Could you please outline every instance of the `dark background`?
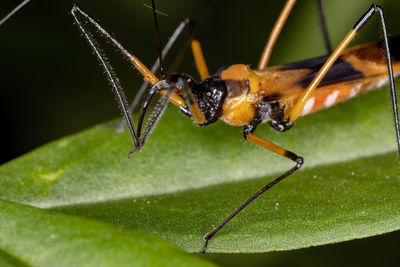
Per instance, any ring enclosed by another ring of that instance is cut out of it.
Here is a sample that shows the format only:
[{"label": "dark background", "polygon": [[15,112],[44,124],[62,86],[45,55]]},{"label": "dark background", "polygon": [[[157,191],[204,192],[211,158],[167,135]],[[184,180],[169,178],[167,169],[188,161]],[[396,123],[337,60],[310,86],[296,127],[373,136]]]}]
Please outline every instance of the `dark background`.
[{"label": "dark background", "polygon": [[[149,0],[129,0],[107,1],[33,0],[0,28],[0,84],[1,144],[0,163],[6,162],[50,141],[119,116],[114,97],[97,62],[73,21],[70,11],[73,2],[77,2],[83,9],[94,16],[128,48],[149,67],[157,57],[151,10],[142,4],[149,4]],[[222,0],[216,2],[201,29],[200,38],[211,74],[216,72],[220,67],[236,63],[250,64],[255,67],[269,33],[284,1],[230,1]],[[373,265],[382,264],[394,266],[398,257],[400,233],[393,233],[378,237],[315,248],[294,251],[252,255],[223,255],[207,256],[212,260],[232,266],[251,262],[262,266],[268,263],[272,265],[315,265],[336,266],[345,264],[352,265]],[[325,52],[316,17],[315,0],[302,0],[297,3],[292,14],[279,39],[270,64],[281,64],[322,55]],[[345,0],[329,1],[323,1],[333,45],[338,43],[371,4],[370,0]],[[161,39],[165,41],[182,19],[188,17],[195,18],[205,1],[157,1],[158,10],[168,15],[159,15]],[[117,72],[129,98],[133,97],[141,82],[139,75],[106,44],[105,50]],[[400,0],[382,0],[377,2],[384,8],[389,32],[393,35],[400,35]],[[377,40],[380,36],[378,19],[374,18],[355,40],[354,44]],[[178,70],[198,77],[190,54],[188,52]],[[20,2],[15,0],[1,0],[0,5],[0,18]],[[184,42],[184,37],[170,53],[166,66],[172,61]]]}]

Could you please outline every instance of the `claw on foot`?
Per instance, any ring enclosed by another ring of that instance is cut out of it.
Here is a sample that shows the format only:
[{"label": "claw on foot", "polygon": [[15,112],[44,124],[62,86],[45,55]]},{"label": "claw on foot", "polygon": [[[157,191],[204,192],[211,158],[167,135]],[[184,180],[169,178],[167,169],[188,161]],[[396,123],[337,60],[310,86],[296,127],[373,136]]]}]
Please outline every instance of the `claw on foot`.
[{"label": "claw on foot", "polygon": [[209,239],[205,239],[204,238],[205,242],[202,253],[205,254],[207,247]]},{"label": "claw on foot", "polygon": [[208,243],[209,241],[215,233],[215,228],[214,226],[214,230],[211,231],[206,234],[203,239],[205,242],[202,253],[205,254],[205,253],[207,249]]},{"label": "claw on foot", "polygon": [[128,158],[129,158],[137,151],[141,152],[139,151],[141,151],[141,147],[138,148],[136,145],[128,154]]}]

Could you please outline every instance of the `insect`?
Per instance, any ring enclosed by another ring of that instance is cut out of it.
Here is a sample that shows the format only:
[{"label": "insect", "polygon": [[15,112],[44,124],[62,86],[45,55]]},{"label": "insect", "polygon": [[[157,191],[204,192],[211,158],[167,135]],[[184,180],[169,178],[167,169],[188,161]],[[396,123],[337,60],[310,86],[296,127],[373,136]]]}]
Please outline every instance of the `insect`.
[{"label": "insect", "polygon": [[[205,235],[204,253],[211,238],[242,210],[263,193],[299,169],[303,164],[303,158],[298,155],[256,135],[255,130],[260,123],[269,123],[272,128],[280,132],[288,131],[299,117],[328,107],[389,82],[396,130],[397,142],[400,150],[400,136],[394,77],[400,74],[400,54],[390,52],[383,10],[375,3],[364,13],[336,48],[326,56],[275,67],[267,67],[275,43],[296,1],[287,0],[270,35],[256,70],[244,64],[237,64],[223,68],[214,75],[210,75],[202,51],[201,44],[194,34],[190,34],[190,43],[194,60],[202,81],[198,83],[188,74],[164,74],[162,69],[160,79],[153,74],[156,68],[151,71],[110,34],[92,17],[75,5],[71,12],[77,25],[85,37],[104,70],[116,96],[134,144],[129,156],[142,149],[149,135],[156,125],[169,103],[179,108],[183,114],[192,119],[198,126],[206,126],[221,120],[231,125],[243,127],[243,135],[245,140],[265,148],[294,162],[294,166],[263,187],[244,202],[216,227]],[[151,86],[141,107],[136,131],[130,115],[132,108],[128,108],[124,94],[111,66],[86,28],[87,23],[96,28],[101,35],[110,41],[134,66]],[[345,49],[365,24],[375,14],[379,15],[383,36],[383,44],[367,44]],[[192,20],[185,20],[180,25],[162,52],[160,42],[158,65],[162,67],[162,60],[164,55],[184,27],[192,28]],[[156,94],[161,95],[157,106],[149,117],[148,123],[144,127],[144,119],[151,101]],[[319,12],[327,49],[330,50],[321,7]],[[152,4],[154,21],[158,32],[156,9],[153,0]],[[400,39],[392,39],[395,45],[400,44]],[[381,55],[384,49],[386,58]],[[322,2],[317,1],[320,7]]]}]

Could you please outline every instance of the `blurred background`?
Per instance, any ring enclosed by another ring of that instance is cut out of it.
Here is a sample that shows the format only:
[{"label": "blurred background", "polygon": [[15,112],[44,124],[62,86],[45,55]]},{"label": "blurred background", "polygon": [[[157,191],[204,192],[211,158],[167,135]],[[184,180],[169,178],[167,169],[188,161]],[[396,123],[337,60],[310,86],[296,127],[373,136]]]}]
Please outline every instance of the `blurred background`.
[{"label": "blurred background", "polygon": [[[114,97],[103,73],[86,42],[73,22],[70,12],[73,3],[77,3],[96,19],[131,51],[150,67],[157,56],[154,29],[149,0],[90,1],[86,0],[33,0],[0,28],[0,106],[1,144],[0,163],[6,162],[57,138],[74,133],[96,124],[118,117],[119,113]],[[217,0],[204,20],[199,33],[210,72],[215,73],[219,68],[236,63],[249,64],[255,68],[269,32],[285,1],[237,1]],[[377,237],[314,248],[293,251],[251,255],[210,255],[206,257],[220,264],[231,266],[256,265],[290,266],[317,265],[331,266],[346,265],[378,265],[393,266],[400,265],[398,258],[400,234],[396,232]],[[323,55],[325,51],[316,14],[315,0],[302,0],[297,3],[279,39],[271,60],[272,66]],[[333,47],[337,44],[372,3],[370,0],[342,0],[330,1],[324,0],[323,4]],[[165,43],[181,20],[187,17],[197,18],[205,1],[170,0],[157,2],[157,9],[166,15],[159,15],[161,38]],[[99,39],[116,71],[129,98],[133,98],[141,83],[139,75],[108,45]],[[384,8],[389,33],[394,36],[400,35],[400,0],[382,0],[377,2]],[[381,37],[377,16],[361,32],[353,44],[375,41]],[[191,55],[187,52],[177,71],[187,73],[198,78]],[[21,2],[18,0],[1,0],[0,5],[0,18]],[[185,33],[167,58],[165,66],[170,65],[186,41]]]}]

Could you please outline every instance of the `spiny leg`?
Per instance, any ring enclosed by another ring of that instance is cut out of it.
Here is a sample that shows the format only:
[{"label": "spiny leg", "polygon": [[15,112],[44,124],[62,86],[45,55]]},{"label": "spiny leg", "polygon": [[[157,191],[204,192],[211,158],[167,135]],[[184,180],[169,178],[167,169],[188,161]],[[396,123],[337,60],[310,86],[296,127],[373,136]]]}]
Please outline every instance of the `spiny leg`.
[{"label": "spiny leg", "polygon": [[319,23],[323,37],[325,48],[326,46],[327,53],[331,53],[332,51],[331,44],[328,32],[327,27],[325,16],[323,11],[322,2],[321,0],[316,0],[318,16]]},{"label": "spiny leg", "polygon": [[303,158],[298,156],[294,153],[287,150],[273,143],[258,136],[253,134],[255,130],[255,125],[250,127],[244,127],[244,136],[246,140],[250,142],[263,147],[277,154],[285,157],[290,159],[296,163],[296,165],[268,184],[255,193],[230,214],[227,218],[211,231],[206,234],[204,238],[205,242],[203,249],[204,254],[206,250],[208,245],[209,240],[220,230],[232,219],[242,210],[258,197],[273,186],[287,177],[297,170],[302,166],[303,162]]},{"label": "spiny leg", "polygon": [[87,31],[83,26],[78,16],[82,16],[85,20],[93,25],[98,31],[102,35],[114,45],[122,55],[126,57],[142,75],[144,80],[150,82],[153,86],[159,80],[139,59],[132,54],[125,48],[110,34],[92,17],[82,10],[76,5],[74,5],[71,12],[75,20],[82,29],[81,30],[84,34],[86,33],[89,35]]},{"label": "spiny leg", "polygon": [[332,65],[356,35],[358,32],[375,13],[379,13],[384,40],[384,44],[386,52],[386,56],[387,62],[391,96],[396,133],[399,154],[400,156],[400,132],[398,112],[397,105],[397,101],[394,80],[391,57],[386,27],[382,8],[375,4],[373,4],[368,10],[357,22],[352,29],[346,36],[330,56],[311,82],[304,93],[297,102],[294,107],[289,111],[288,122],[294,122],[300,115],[308,99],[312,96],[313,92],[317,87]]},{"label": "spiny leg", "polygon": [[[186,21],[182,21],[175,30],[164,47],[162,51],[162,58],[166,58],[165,57],[171,48],[182,32],[185,27],[186,27],[187,23]],[[129,108],[130,112],[132,113],[135,109],[139,102],[146,88],[149,84],[148,82],[144,82],[136,95]],[[152,66],[151,71],[152,73],[156,72],[160,67],[160,61],[158,57],[157,59]]]},{"label": "spiny leg", "polygon": [[11,11],[2,19],[0,21],[0,26],[7,21],[11,17],[16,13],[24,6],[31,1],[29,0],[25,0],[22,2]]},{"label": "spiny leg", "polygon": [[[181,22],[175,30],[164,47],[162,51],[162,58],[164,58],[167,54],[172,46],[180,35],[187,24],[187,23],[186,19],[185,21]],[[130,105],[128,109],[129,114],[132,114],[133,112],[136,108],[145,91],[149,84],[149,82],[144,81],[141,86]],[[160,61],[158,57],[151,68],[151,72],[154,73],[158,70],[160,66]],[[125,125],[125,119],[123,118],[117,128],[117,132],[121,132],[124,129]]]},{"label": "spiny leg", "polygon": [[[140,60],[131,53],[120,43],[110,34],[92,17],[82,10],[76,5],[74,5],[71,12],[81,31],[86,35],[91,36],[85,28],[84,28],[82,23],[78,17],[80,15],[87,22],[93,25],[104,38],[111,42],[126,59],[132,63],[135,68],[140,72],[143,77],[143,79],[153,85],[159,81],[159,80]],[[170,98],[170,102],[178,107],[185,106],[184,100],[177,95],[173,93]]]},{"label": "spiny leg", "polygon": [[296,2],[296,0],[287,0],[270,34],[263,51],[259,61],[257,69],[262,70],[266,68],[268,64],[270,58],[274,47],[276,42],[283,27],[293,7]]},{"label": "spiny leg", "polygon": [[[117,97],[120,108],[127,123],[134,143],[134,147],[137,147],[139,143],[135,133],[130,115],[127,110],[127,101],[117,77],[116,77],[112,68],[103,54],[97,46],[95,41],[89,33],[83,26],[83,24],[77,15],[80,15],[87,19],[94,25],[103,33],[105,33],[106,36],[109,35],[95,20],[86,13],[84,12],[78,7],[74,5],[71,11],[75,21],[94,52],[105,72],[108,80],[112,87],[114,92]],[[122,47],[119,43],[117,44]]]},{"label": "spiny leg", "polygon": [[[148,136],[154,128],[167,108],[169,102],[169,98],[176,88],[172,85],[168,84],[164,82],[160,82],[151,87],[141,108],[139,116],[137,131],[137,137],[139,140],[139,144],[129,154],[129,156],[136,151],[140,151],[144,145]],[[144,122],[144,118],[147,111],[149,105],[154,95],[155,94],[161,91],[168,92],[160,97],[156,106],[152,112],[150,116],[142,134],[142,126]]]},{"label": "spiny leg", "polygon": [[[209,74],[208,70],[201,47],[200,43],[196,37],[194,31],[194,21],[190,19],[186,19],[182,22],[181,22],[175,31],[162,51],[162,57],[164,57],[181,33],[184,27],[188,27],[192,52],[195,62],[198,71],[202,79],[208,78]],[[202,124],[205,120],[196,103],[192,103],[190,107],[190,112],[183,110],[182,111],[187,114],[191,113],[194,119],[197,124]],[[137,96],[135,96],[134,103],[137,105],[147,85],[145,82],[140,89]],[[160,61],[156,59],[156,63],[152,66],[152,73],[158,68]],[[131,113],[136,106],[131,106],[133,107],[129,109]],[[185,109],[184,105],[179,107],[182,109]],[[140,121],[138,125],[140,125]]]},{"label": "spiny leg", "polygon": [[[201,46],[199,41],[195,34],[194,27],[194,21],[190,19],[186,19],[178,26],[179,32],[178,34],[176,29],[175,33],[177,33],[176,38],[175,36],[171,37],[166,47],[167,47],[169,43],[172,45],[178,37],[181,31],[180,28],[182,24],[182,27],[186,26],[188,28],[192,53],[196,66],[200,76],[203,80],[209,77],[209,73]],[[183,110],[186,106],[179,106],[184,113],[191,113],[196,123],[200,125],[204,123],[205,119],[204,115],[200,111],[198,105],[195,103],[191,103],[190,108],[190,112]]]},{"label": "spiny leg", "polygon": [[[198,71],[202,79],[208,78],[209,74],[208,70],[201,47],[200,43],[196,37],[194,29],[194,21],[188,18],[180,23],[172,35],[163,49],[160,57],[163,59],[166,55],[172,46],[176,41],[186,26],[189,30],[190,42],[195,63]],[[134,111],[140,100],[149,83],[145,81],[141,86],[138,92],[135,96],[128,110],[130,114]],[[151,69],[152,73],[156,72],[160,66],[161,61],[158,57]],[[206,14],[208,9],[209,3],[207,3],[203,9],[200,18],[204,18]],[[125,120],[122,120],[117,129],[117,131],[122,131],[125,125]]]},{"label": "spiny leg", "polygon": [[[166,86],[163,82],[159,82],[158,78],[143,64],[133,55],[129,52],[96,21],[90,16],[75,5],[72,9],[71,12],[79,28],[89,43],[96,56],[99,60],[104,70],[116,96],[124,117],[127,123],[134,143],[134,147],[129,155],[130,155],[135,151],[140,150],[144,143],[144,138],[140,138],[140,132],[134,130],[132,121],[128,110],[125,96],[116,76],[115,75],[111,66],[107,61],[105,57],[93,38],[87,30],[83,27],[83,22],[89,22],[108,40],[127,58],[142,75],[144,79],[152,84],[154,89],[162,95],[166,97],[168,101],[164,101],[166,98],[162,98],[161,112],[156,112],[156,119],[154,116],[151,118],[152,124],[148,126],[152,129],[164,110],[168,102],[169,101],[177,106],[181,108],[185,108],[187,103],[178,95],[172,92],[173,89],[170,85]],[[150,131],[146,128],[146,137]],[[141,130],[141,125],[138,125],[138,129]]]}]

